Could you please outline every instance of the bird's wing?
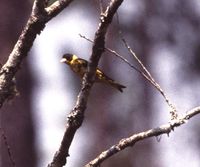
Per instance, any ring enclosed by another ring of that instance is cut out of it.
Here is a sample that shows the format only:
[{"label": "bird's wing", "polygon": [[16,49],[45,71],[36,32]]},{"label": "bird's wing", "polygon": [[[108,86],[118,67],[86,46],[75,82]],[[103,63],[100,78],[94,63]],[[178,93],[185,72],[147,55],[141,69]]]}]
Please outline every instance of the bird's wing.
[{"label": "bird's wing", "polygon": [[96,72],[97,80],[103,80],[101,81],[106,80],[115,81],[109,77],[105,74],[98,68],[97,68]]},{"label": "bird's wing", "polygon": [[79,63],[82,67],[87,68],[88,64],[89,63],[85,60],[80,58],[77,59],[78,63],[78,65]]},{"label": "bird's wing", "polygon": [[88,62],[86,60],[79,58],[75,60],[71,63],[73,65],[71,67],[73,71],[80,75],[82,78],[83,76],[87,70],[87,68]]}]

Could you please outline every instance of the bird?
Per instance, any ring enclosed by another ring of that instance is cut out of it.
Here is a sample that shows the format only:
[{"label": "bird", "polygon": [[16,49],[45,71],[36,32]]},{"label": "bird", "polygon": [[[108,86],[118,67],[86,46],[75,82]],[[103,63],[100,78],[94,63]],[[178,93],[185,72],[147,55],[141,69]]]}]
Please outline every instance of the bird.
[{"label": "bird", "polygon": [[[73,72],[74,72],[82,78],[83,78],[84,74],[87,72],[88,62],[87,60],[80,58],[74,54],[68,53],[65,53],[60,61],[61,63],[65,63],[65,64],[69,65],[69,66]],[[123,89],[127,87],[123,85],[116,82],[105,74],[98,67],[96,70],[95,82],[100,83],[104,83],[113,87],[114,88],[115,88],[121,92],[123,92]]]}]

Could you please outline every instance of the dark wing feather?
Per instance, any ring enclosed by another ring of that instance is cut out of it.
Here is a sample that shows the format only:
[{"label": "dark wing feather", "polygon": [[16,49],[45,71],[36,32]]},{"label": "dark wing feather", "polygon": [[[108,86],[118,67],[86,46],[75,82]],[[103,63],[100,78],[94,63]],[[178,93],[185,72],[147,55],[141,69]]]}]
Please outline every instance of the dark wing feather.
[{"label": "dark wing feather", "polygon": [[86,60],[79,58],[77,59],[78,63],[79,64],[85,68],[87,68],[88,64],[88,62]]}]

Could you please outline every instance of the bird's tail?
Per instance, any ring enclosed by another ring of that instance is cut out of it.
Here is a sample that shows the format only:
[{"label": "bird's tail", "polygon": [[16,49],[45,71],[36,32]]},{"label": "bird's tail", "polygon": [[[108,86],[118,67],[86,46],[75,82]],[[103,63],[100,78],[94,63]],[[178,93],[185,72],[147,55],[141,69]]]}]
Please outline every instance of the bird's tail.
[{"label": "bird's tail", "polygon": [[114,80],[109,80],[110,85],[117,89],[121,92],[123,92],[123,89],[127,87],[125,86],[120,84],[113,81]]},{"label": "bird's tail", "polygon": [[127,87],[125,86],[115,82],[114,80],[107,76],[101,71],[98,69],[97,68],[96,75],[96,82],[102,82],[107,84],[117,89],[121,92],[123,92],[123,89]]}]

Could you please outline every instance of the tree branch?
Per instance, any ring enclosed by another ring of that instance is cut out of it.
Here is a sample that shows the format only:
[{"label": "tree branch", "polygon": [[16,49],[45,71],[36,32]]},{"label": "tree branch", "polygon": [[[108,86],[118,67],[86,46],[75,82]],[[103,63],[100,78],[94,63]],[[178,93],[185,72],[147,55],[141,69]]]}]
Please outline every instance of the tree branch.
[{"label": "tree branch", "polygon": [[131,147],[135,145],[138,142],[151,137],[156,137],[162,134],[166,134],[168,135],[172,130],[173,132],[174,128],[186,123],[188,120],[198,114],[200,114],[200,106],[195,108],[194,108],[189,111],[183,116],[177,120],[174,120],[169,123],[156,128],[151,129],[137,134],[135,134],[127,138],[123,139],[122,139],[116,144],[112,146],[107,150],[104,151],[93,160],[84,166],[87,167],[96,167],[100,166],[101,163],[110,157],[121,151],[126,148],[131,146]]},{"label": "tree branch", "polygon": [[[124,37],[122,33],[120,33],[121,37],[121,39],[123,42],[125,46],[128,50],[129,52],[140,66],[144,72],[142,72],[146,74],[144,75],[147,76],[150,81],[155,88],[159,91],[164,98],[166,102],[170,108],[170,112],[171,120],[177,119],[179,115],[178,116],[177,110],[175,106],[171,101],[167,95],[161,87],[155,80],[142,62],[136,54],[131,48],[128,44]],[[118,21],[119,23],[119,20]]]},{"label": "tree branch", "polygon": [[0,126],[0,132],[1,134],[0,138],[1,136],[3,140],[7,150],[10,161],[13,167],[16,167],[16,163],[14,158],[12,152],[10,145],[9,145],[7,137],[5,133],[1,127]]},{"label": "tree branch", "polygon": [[50,6],[46,8],[46,12],[47,12],[49,17],[52,18],[56,16],[58,14],[72,2],[74,0],[58,0],[56,1]]},{"label": "tree branch", "polygon": [[2,67],[0,71],[0,108],[1,108],[5,100],[14,95],[15,93],[13,79],[16,73],[20,68],[20,66],[22,62],[27,55],[30,49],[31,48],[36,37],[44,28],[46,23],[50,20],[60,12],[72,2],[72,0],[63,0],[61,4],[60,2],[55,9],[54,4],[53,4],[49,7],[46,9],[51,9],[51,12],[50,12],[44,8],[45,4],[44,0],[35,0],[33,6],[31,14],[28,20],[26,25],[23,30],[18,40],[9,56],[8,60],[7,61]]},{"label": "tree branch", "polygon": [[109,24],[110,24],[115,13],[123,1],[124,0],[112,0],[107,8],[107,10],[101,15],[100,22],[99,26],[95,34],[95,37],[93,46],[92,50],[92,54],[90,58],[88,68],[88,72],[84,75],[82,83],[82,87],[77,98],[76,104],[75,106],[68,116],[66,131],[65,132],[59,149],[55,154],[53,160],[48,166],[49,167],[61,167],[65,165],[66,163],[66,157],[69,156],[68,151],[69,153],[69,148],[77,129],[81,126],[84,118],[84,114],[87,104],[89,93],[94,81],[96,68],[97,68],[98,62],[101,56],[101,55],[104,51],[105,37]]},{"label": "tree branch", "polygon": [[33,6],[32,10],[33,8],[32,13],[34,13],[34,15],[37,15],[43,13],[45,11],[45,7],[46,3],[45,5],[45,0],[35,0]]}]

